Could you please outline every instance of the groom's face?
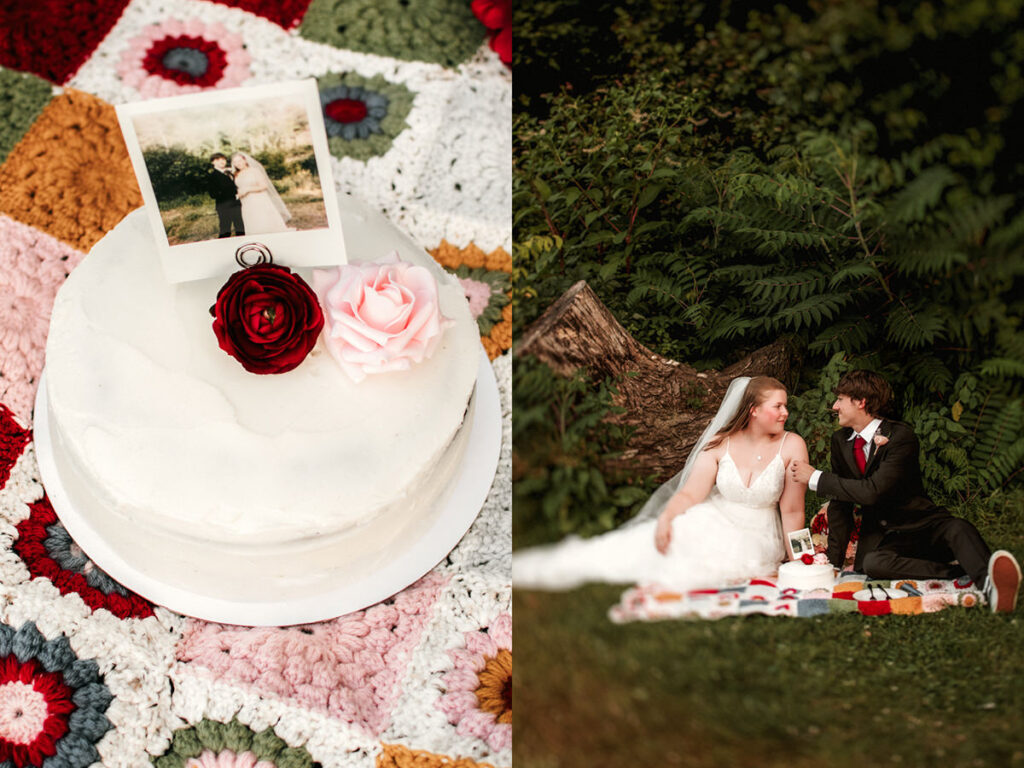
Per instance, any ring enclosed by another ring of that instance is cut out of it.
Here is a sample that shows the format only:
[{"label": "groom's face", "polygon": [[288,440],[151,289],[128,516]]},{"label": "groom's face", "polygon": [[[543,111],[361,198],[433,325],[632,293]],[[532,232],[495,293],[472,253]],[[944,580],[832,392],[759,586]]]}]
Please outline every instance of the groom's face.
[{"label": "groom's face", "polygon": [[217,157],[212,161],[214,168],[219,171],[223,171],[226,167],[226,159],[221,157]]},{"label": "groom's face", "polygon": [[852,399],[847,395],[837,395],[837,397],[831,409],[838,415],[838,425],[844,427],[853,426],[863,420],[865,413],[865,400],[861,399]]}]

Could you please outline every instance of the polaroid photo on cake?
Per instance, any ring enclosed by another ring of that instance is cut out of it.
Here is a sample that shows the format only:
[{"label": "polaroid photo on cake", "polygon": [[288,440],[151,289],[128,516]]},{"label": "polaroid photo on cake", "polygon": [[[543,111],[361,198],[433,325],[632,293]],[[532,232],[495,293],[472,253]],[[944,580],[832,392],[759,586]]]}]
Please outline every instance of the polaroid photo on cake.
[{"label": "polaroid photo on cake", "polygon": [[788,533],[788,539],[794,558],[798,559],[804,554],[814,555],[814,546],[811,533],[809,528],[805,528]]},{"label": "polaroid photo on cake", "polygon": [[227,275],[239,269],[234,257],[238,247],[254,241],[271,250],[274,262],[289,267],[343,264],[347,262],[319,94],[314,79],[183,95],[116,106],[116,110],[168,281],[179,282]]}]

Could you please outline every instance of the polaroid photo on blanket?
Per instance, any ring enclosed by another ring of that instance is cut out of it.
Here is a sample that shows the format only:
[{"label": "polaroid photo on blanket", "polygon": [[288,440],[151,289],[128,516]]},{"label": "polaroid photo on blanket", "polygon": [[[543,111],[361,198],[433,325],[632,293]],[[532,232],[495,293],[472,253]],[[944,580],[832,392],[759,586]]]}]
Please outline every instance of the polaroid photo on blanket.
[{"label": "polaroid photo on blanket", "polygon": [[788,533],[788,540],[793,553],[794,558],[798,559],[804,554],[809,554],[814,555],[814,545],[809,527]]},{"label": "polaroid photo on blanket", "polygon": [[116,106],[116,110],[168,281],[179,282],[227,275],[239,269],[234,256],[240,246],[254,242],[267,246],[275,263],[290,267],[343,264],[347,261],[319,95],[315,79],[183,95]]}]

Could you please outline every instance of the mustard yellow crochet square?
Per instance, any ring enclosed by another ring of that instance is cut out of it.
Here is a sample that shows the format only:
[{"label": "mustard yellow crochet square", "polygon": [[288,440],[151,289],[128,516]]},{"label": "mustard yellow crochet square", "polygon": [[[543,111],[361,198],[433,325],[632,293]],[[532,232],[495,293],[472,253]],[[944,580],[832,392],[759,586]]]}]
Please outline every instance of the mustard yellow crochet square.
[{"label": "mustard yellow crochet square", "polygon": [[143,204],[113,107],[95,96],[69,89],[49,103],[0,167],[0,212],[45,232],[85,252],[130,211]]}]

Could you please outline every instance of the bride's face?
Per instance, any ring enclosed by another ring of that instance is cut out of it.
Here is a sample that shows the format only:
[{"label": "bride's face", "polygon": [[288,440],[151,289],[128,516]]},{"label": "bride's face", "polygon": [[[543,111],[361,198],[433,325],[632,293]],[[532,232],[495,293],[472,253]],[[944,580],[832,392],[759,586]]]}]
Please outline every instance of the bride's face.
[{"label": "bride's face", "polygon": [[244,169],[248,167],[248,165],[244,157],[237,155],[232,158],[232,166],[236,171]]},{"label": "bride's face", "polygon": [[751,423],[756,424],[770,434],[777,434],[783,431],[788,416],[787,399],[787,394],[785,390],[774,390],[769,392],[760,404],[754,407],[751,413]]}]

